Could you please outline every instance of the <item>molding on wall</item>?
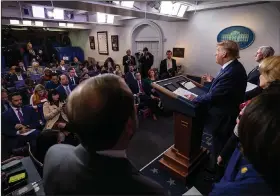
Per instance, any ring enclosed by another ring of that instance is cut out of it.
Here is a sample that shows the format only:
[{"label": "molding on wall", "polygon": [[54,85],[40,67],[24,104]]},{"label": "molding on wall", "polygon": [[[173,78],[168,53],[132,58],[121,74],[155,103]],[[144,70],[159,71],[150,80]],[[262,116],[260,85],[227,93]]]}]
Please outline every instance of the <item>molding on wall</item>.
[{"label": "molding on wall", "polygon": [[[132,51],[132,55],[133,54],[135,53],[133,45],[136,40],[134,40],[135,36],[135,33],[137,29],[144,25],[148,25],[152,27],[158,33],[159,37],[159,59],[163,59],[163,39],[164,39],[162,31],[160,27],[154,22],[150,20],[146,20],[144,19],[133,27],[130,33],[131,40],[130,47]],[[153,40],[148,40],[151,41],[155,41]]]}]

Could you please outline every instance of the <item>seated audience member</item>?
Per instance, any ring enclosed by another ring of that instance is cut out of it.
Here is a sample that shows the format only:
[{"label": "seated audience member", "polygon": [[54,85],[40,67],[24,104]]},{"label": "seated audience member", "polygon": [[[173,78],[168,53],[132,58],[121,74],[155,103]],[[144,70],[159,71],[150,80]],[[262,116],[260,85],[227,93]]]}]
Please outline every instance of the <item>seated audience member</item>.
[{"label": "seated audience member", "polygon": [[52,73],[52,75],[51,80],[46,83],[45,88],[48,90],[55,89],[60,85],[59,81],[58,76],[56,73]]},{"label": "seated audience member", "polygon": [[101,68],[101,72],[99,73],[104,74],[105,74],[109,73],[108,68],[109,67],[102,66]]},{"label": "seated audience member", "polygon": [[258,95],[262,92],[262,88],[260,87],[259,87],[260,80],[259,78],[260,74],[260,70],[259,72],[261,62],[265,59],[269,57],[274,55],[274,50],[272,47],[268,46],[261,46],[256,53],[255,58],[256,62],[259,63],[253,70],[249,72],[247,81],[253,84],[257,85],[259,86],[255,88],[245,93],[245,100],[249,100]]},{"label": "seated audience member", "polygon": [[136,79],[135,76],[134,66],[133,65],[129,65],[129,73],[128,71],[125,75],[125,80],[128,85],[130,88],[131,89],[132,89]]},{"label": "seated audience member", "polygon": [[280,117],[279,113],[280,109],[280,94],[278,89],[278,93],[271,92],[269,93],[264,93],[256,97],[246,108],[240,120],[237,133],[238,133],[240,143],[240,147],[237,147],[231,157],[224,176],[220,182],[214,185],[214,187],[210,195],[276,195],[280,194],[280,190],[279,186],[280,182]]},{"label": "seated audience member", "polygon": [[56,89],[59,93],[59,94],[62,99],[62,100],[66,100],[69,95],[73,90],[76,87],[70,84],[69,83],[68,77],[64,74],[59,77],[60,79],[60,84]]},{"label": "seated audience member", "polygon": [[[263,60],[260,65],[260,81],[259,86],[263,89],[264,89],[263,93],[265,93],[268,91],[275,91],[278,89],[279,94],[280,92],[280,56],[272,56],[274,57],[269,57]],[[217,160],[218,165],[223,163],[221,162],[228,160],[229,156],[230,157],[234,150],[238,142],[238,135],[237,133],[238,129],[238,125],[236,125],[234,131],[234,132],[231,137],[227,142],[220,155]],[[252,101],[250,100],[242,104],[241,105],[241,109],[240,116],[242,115],[245,109],[246,105],[247,105]],[[237,118],[237,122],[239,121]]]},{"label": "seated audience member", "polygon": [[28,72],[28,75],[33,75],[31,74],[36,75],[42,75],[43,73],[43,69],[39,64],[37,61],[34,61],[32,64],[31,68],[29,68],[27,72]]},{"label": "seated audience member", "polygon": [[89,66],[87,66],[88,62],[84,61],[84,62],[78,65],[75,69],[75,71],[78,77],[80,78],[84,68],[87,67]]},{"label": "seated audience member", "polygon": [[104,67],[109,71],[113,69],[115,69],[115,65],[114,60],[110,57],[109,57],[105,60],[104,65]]},{"label": "seated audience member", "polygon": [[167,58],[161,61],[160,68],[160,78],[162,79],[171,78],[169,77],[174,77],[176,73],[177,69],[176,60],[172,58],[172,52],[169,50],[166,52]]},{"label": "seated audience member", "polygon": [[7,90],[2,88],[1,91],[1,114],[7,111],[8,111],[9,107],[10,109],[11,107],[8,100],[8,95]]},{"label": "seated audience member", "polygon": [[116,74],[116,72],[119,72],[123,75],[119,65],[116,65],[116,68],[113,73]]},{"label": "seated audience member", "polygon": [[52,73],[51,69],[50,69],[46,67],[44,70],[44,75],[42,75],[39,83],[45,86],[46,83],[51,80],[52,74]]},{"label": "seated audience member", "polygon": [[21,68],[22,72],[27,72],[27,70],[23,62],[21,61],[19,61],[18,66]]},{"label": "seated audience member", "polygon": [[73,61],[74,62],[70,65],[75,67],[75,68],[79,66],[81,63],[76,56],[75,58],[74,56]]},{"label": "seated audience member", "polygon": [[50,66],[50,70],[51,68],[52,73],[59,74],[60,74],[62,73],[57,70],[57,65],[55,63],[51,63]]},{"label": "seated audience member", "polygon": [[68,76],[69,82],[71,85],[75,85],[74,86],[79,84],[79,78],[75,76],[76,73],[74,68],[69,68],[68,71]]},{"label": "seated audience member", "polygon": [[9,82],[10,81],[13,85],[16,81],[25,80],[27,77],[28,76],[24,73],[22,73],[20,68],[18,67],[15,68],[15,73],[11,75],[10,76]]},{"label": "seated audience member", "polygon": [[[22,106],[22,96],[18,93],[16,92],[9,95],[9,99],[11,106],[7,111],[2,114],[2,133],[9,142],[8,142],[10,146],[8,148],[11,150],[18,147],[24,146],[28,141],[31,142],[31,145],[34,146],[36,142],[36,138],[39,133],[39,131],[35,129],[40,126],[38,116],[35,111],[31,106]],[[34,129],[34,131],[29,133],[30,134],[26,133],[30,131]],[[23,134],[28,134],[26,135],[21,135]]]},{"label": "seated audience member", "polygon": [[137,123],[136,110],[135,112],[133,95],[123,80],[112,74],[106,74],[91,78],[80,84],[73,92],[70,96],[67,103],[67,112],[71,126],[73,132],[77,133],[81,141],[80,145],[76,147],[60,144],[52,146],[47,153],[45,158],[43,175],[44,181],[44,190],[47,195],[69,195],[69,194],[82,195],[164,195],[164,191],[160,185],[148,178],[144,176],[131,164],[126,155],[126,150],[135,131]]},{"label": "seated audience member", "polygon": [[35,109],[37,109],[39,104],[42,104],[47,101],[47,92],[44,86],[40,84],[39,84],[35,86],[34,91],[31,97],[30,98],[30,105]]},{"label": "seated audience member", "polygon": [[127,50],[126,53],[125,57],[124,55],[123,57],[123,61],[124,71],[125,75],[128,71],[129,73],[129,65],[134,65],[134,66],[136,65],[136,61],[134,56],[131,55],[131,50]]},{"label": "seated audience member", "polygon": [[64,130],[66,126],[68,123],[68,119],[64,111],[65,102],[62,100],[58,91],[54,89],[55,90],[51,90],[48,94],[48,101],[44,103],[43,108],[44,117],[46,121],[45,129]]},{"label": "seated audience member", "polygon": [[61,59],[60,64],[57,68],[57,70],[59,74],[64,73],[66,73],[68,70],[69,68],[66,64],[65,66],[65,62],[66,61],[62,60]]},{"label": "seated audience member", "polygon": [[142,106],[147,106],[151,109],[152,115],[154,120],[157,120],[157,118],[156,114],[158,113],[158,109],[157,105],[158,105],[159,98],[155,96],[153,96],[151,90],[150,85],[147,84],[142,80],[140,72],[136,72],[135,75],[136,80],[135,80],[131,90],[132,90],[133,94],[137,95],[140,99],[140,104],[139,108],[140,110]]},{"label": "seated audience member", "polygon": [[80,79],[81,78],[79,82],[80,83],[89,78],[90,78],[89,72],[87,68],[84,68],[83,70],[83,74],[82,72]]},{"label": "seated audience member", "polygon": [[120,71],[116,71],[115,75],[119,76],[124,79],[123,77],[124,77],[121,71],[119,70]]}]

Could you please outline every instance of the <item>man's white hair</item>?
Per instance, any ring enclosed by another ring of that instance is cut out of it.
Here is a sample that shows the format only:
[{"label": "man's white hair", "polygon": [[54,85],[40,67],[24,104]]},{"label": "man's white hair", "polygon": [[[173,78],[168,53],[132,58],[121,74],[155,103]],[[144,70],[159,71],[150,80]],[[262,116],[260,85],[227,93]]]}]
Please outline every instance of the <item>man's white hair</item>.
[{"label": "man's white hair", "polygon": [[259,48],[261,53],[262,53],[264,59],[265,58],[266,58],[274,55],[275,51],[274,50],[271,46],[262,46]]}]

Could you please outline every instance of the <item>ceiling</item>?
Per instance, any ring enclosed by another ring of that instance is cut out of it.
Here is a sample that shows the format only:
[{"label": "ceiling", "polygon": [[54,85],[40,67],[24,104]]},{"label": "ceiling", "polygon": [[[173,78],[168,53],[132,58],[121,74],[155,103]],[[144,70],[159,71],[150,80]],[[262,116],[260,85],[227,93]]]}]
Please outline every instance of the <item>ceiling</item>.
[{"label": "ceiling", "polygon": [[46,8],[62,8],[72,14],[73,18],[61,20],[56,20],[48,18],[40,19],[42,21],[46,21],[47,27],[57,26],[59,22],[67,22],[76,24],[70,28],[86,29],[90,29],[93,24],[101,24],[97,22],[97,12],[104,13],[115,16],[113,24],[108,24],[106,25],[124,26],[126,21],[129,20],[139,18],[144,18],[154,20],[159,20],[171,22],[187,21],[188,12],[200,11],[210,9],[217,9],[227,7],[239,6],[249,4],[263,3],[268,1],[250,1],[252,0],[238,1],[234,0],[230,1],[193,1],[178,1],[179,3],[187,6],[186,13],[181,17],[161,14],[158,9],[161,5],[161,1],[135,1],[133,8],[129,8],[118,5],[110,1],[2,1],[2,24],[8,25],[10,19],[27,19],[33,21],[39,19],[33,17],[32,14],[26,14],[25,9],[27,9],[31,12],[32,5],[42,6]]}]

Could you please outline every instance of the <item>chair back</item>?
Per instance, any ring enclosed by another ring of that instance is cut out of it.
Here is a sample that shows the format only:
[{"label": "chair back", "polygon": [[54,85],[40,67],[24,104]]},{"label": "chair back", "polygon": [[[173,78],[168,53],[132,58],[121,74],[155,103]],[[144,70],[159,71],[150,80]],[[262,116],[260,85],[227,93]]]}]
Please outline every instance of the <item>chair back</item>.
[{"label": "chair back", "polygon": [[36,81],[40,80],[41,76],[40,74],[39,74],[31,74],[30,76],[31,80],[38,82]]},{"label": "chair back", "polygon": [[25,81],[23,80],[17,80],[19,81],[15,81],[15,85],[16,89],[19,89],[25,87]]}]

